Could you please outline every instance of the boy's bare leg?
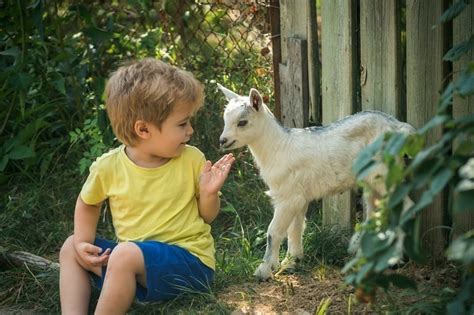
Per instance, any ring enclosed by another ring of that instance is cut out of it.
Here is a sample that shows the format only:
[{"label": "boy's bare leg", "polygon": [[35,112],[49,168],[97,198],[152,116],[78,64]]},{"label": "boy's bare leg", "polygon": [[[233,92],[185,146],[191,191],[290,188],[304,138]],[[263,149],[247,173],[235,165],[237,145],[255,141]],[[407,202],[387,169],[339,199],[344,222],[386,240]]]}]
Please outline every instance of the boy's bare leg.
[{"label": "boy's bare leg", "polygon": [[[87,314],[91,290],[91,286],[90,277],[88,271],[83,268],[78,261],[78,257],[75,250],[74,245],[73,236],[70,236],[64,243],[61,249],[60,256],[60,298],[62,314]],[[100,272],[100,268],[94,271],[94,273]]]},{"label": "boy's bare leg", "polygon": [[137,280],[141,284],[146,287],[146,274],[143,255],[139,247],[135,244],[131,242],[118,244],[114,249],[110,256],[107,267],[107,271],[97,306],[95,314],[125,314],[133,302],[136,291],[136,284]]}]

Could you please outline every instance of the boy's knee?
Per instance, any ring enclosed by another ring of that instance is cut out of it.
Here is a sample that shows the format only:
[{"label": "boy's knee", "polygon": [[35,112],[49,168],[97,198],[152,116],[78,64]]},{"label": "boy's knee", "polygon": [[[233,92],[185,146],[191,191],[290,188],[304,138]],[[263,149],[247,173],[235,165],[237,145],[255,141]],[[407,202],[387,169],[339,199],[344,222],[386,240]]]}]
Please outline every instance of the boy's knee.
[{"label": "boy's knee", "polygon": [[75,255],[74,242],[74,235],[71,235],[66,239],[61,248],[59,257],[60,261],[73,255]]},{"label": "boy's knee", "polygon": [[131,242],[125,242],[117,245],[112,252],[109,258],[108,263],[108,271],[115,268],[120,269],[124,268],[127,269],[131,269],[136,272],[138,267],[143,263],[143,256],[139,247],[135,243]]}]

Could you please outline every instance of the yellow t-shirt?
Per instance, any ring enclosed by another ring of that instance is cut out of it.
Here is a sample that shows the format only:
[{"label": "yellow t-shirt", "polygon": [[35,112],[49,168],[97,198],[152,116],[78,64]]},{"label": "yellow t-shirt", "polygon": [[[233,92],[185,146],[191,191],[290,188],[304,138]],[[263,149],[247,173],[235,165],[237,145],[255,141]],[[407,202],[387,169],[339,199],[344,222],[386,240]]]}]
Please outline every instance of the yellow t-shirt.
[{"label": "yellow t-shirt", "polygon": [[82,189],[80,196],[85,203],[90,205],[98,203],[108,198],[115,232],[119,242],[153,240],[176,245],[186,249],[201,260],[208,267],[215,269],[215,256],[214,241],[210,232],[211,228],[199,215],[197,199],[199,195],[199,187],[198,182],[200,174],[205,162],[204,154],[193,146],[186,146],[183,152],[179,157],[173,158],[163,165],[156,168],[145,168],[137,166],[127,156],[123,145],[99,157],[90,167],[90,173]]}]

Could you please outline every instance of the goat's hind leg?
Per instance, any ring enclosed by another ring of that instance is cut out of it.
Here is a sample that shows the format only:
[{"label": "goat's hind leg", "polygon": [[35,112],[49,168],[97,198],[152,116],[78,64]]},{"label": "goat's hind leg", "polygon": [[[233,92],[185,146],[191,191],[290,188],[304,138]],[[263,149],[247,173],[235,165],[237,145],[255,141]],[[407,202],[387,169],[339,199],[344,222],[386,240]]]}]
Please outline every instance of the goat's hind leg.
[{"label": "goat's hind leg", "polygon": [[278,269],[279,265],[279,252],[281,243],[286,235],[288,228],[297,214],[297,211],[302,208],[306,202],[303,200],[295,200],[294,198],[291,200],[286,200],[282,202],[275,202],[275,210],[273,218],[268,228],[267,235],[267,245],[263,261],[258,267],[255,272],[254,275],[261,280],[266,280],[272,277],[272,271]]},{"label": "goat's hind leg", "polygon": [[298,263],[302,260],[304,255],[303,242],[303,237],[305,226],[305,217],[308,206],[307,202],[302,209],[297,212],[293,220],[288,229],[288,247],[287,254],[285,258],[281,264],[281,270],[292,271],[296,269]]},{"label": "goat's hind leg", "polygon": [[[370,218],[375,210],[377,209],[379,200],[386,194],[386,190],[385,185],[381,180],[376,177],[378,175],[373,175],[369,178],[369,182],[372,184],[370,189],[363,191],[363,211],[364,209],[363,217],[364,215],[363,221],[367,222]],[[356,231],[352,236],[348,248],[348,252],[351,254],[355,254],[360,247],[361,235],[360,231]],[[379,168],[379,174],[383,169],[384,168]]]}]

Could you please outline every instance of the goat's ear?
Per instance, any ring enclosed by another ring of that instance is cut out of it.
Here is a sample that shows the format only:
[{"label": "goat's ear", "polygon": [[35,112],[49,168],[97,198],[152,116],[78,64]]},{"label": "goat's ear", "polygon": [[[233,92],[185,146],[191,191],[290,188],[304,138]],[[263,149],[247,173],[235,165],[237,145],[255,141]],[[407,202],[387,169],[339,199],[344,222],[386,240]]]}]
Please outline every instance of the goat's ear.
[{"label": "goat's ear", "polygon": [[262,97],[259,92],[255,89],[252,88],[250,91],[249,97],[251,106],[257,111],[259,111],[262,107],[263,101]]},{"label": "goat's ear", "polygon": [[222,84],[217,83],[218,88],[222,91],[228,101],[229,101],[234,98],[239,97],[239,95],[232,91],[228,89],[221,85]]}]

